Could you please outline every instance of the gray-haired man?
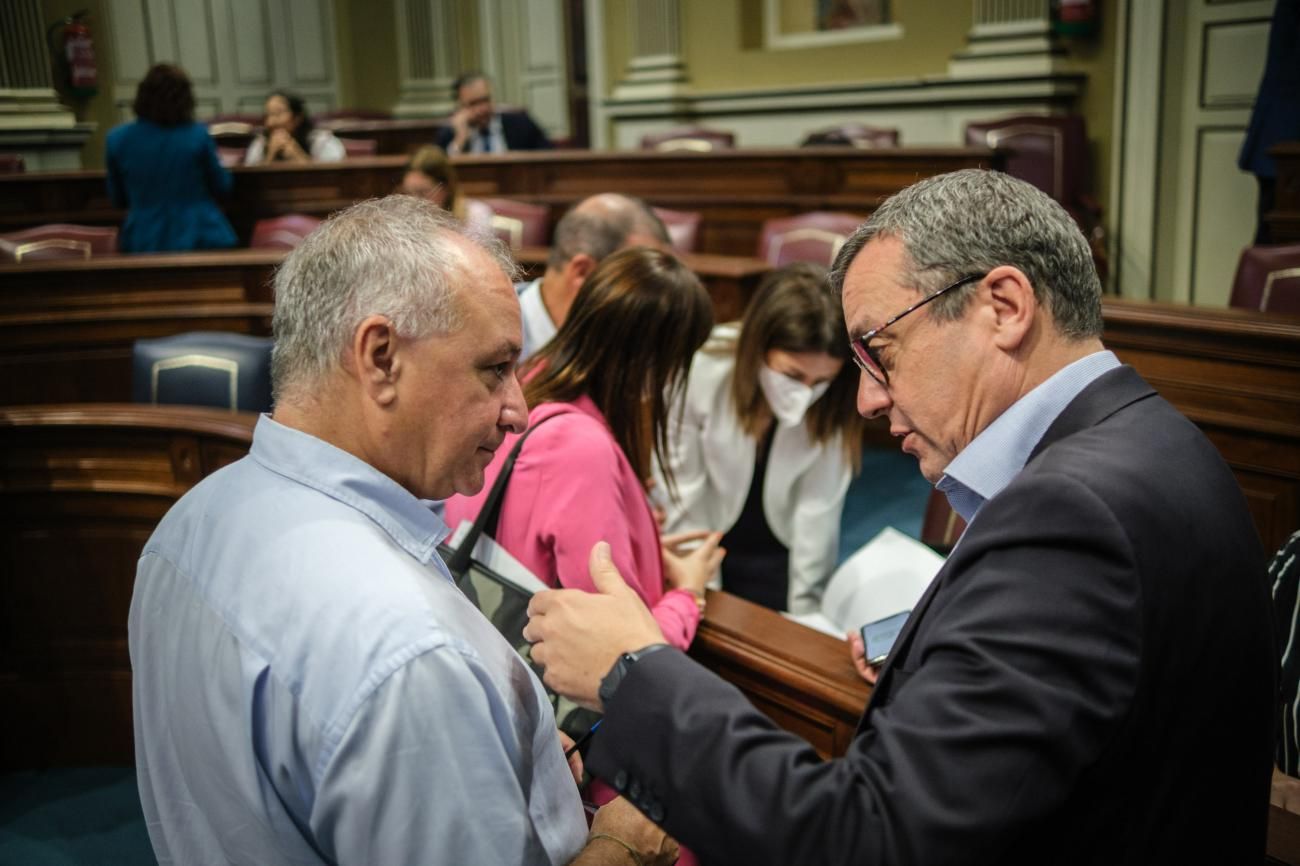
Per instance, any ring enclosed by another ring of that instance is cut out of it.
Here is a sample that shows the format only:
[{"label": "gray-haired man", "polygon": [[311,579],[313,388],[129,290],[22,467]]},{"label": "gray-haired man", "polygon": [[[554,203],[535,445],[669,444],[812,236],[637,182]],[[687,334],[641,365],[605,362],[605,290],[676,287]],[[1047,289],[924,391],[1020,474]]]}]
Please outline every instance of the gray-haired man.
[{"label": "gray-haired man", "polygon": [[649,854],[673,848],[625,804],[596,817],[597,836],[587,846],[584,815],[545,694],[523,661],[456,588],[435,550],[447,531],[427,501],[481,489],[484,469],[507,432],[523,430],[527,413],[514,369],[520,347],[519,309],[502,252],[471,239],[436,207],[411,197],[396,196],[355,206],[330,219],[289,256],[275,277],[274,415],[259,420],[250,455],[194,487],[164,518],[141,556],[129,622],[139,786],[152,842],[161,863],[484,863],[537,864],[626,862],[627,843]]}]

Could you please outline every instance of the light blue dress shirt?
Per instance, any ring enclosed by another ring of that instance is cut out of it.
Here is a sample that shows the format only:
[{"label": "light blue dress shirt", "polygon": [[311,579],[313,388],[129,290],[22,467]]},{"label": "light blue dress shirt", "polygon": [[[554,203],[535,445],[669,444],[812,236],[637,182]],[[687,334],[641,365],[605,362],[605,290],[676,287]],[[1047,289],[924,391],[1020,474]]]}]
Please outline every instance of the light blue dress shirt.
[{"label": "light blue dress shirt", "polygon": [[1071,401],[1099,376],[1121,365],[1115,355],[1108,351],[1100,351],[1080,359],[1064,367],[1022,397],[972,440],[946,468],[936,487],[945,494],[952,508],[969,524],[982,505],[1006,487],[1024,467],[1034,449],[1055,420]]},{"label": "light blue dress shirt", "polygon": [[423,502],[364,462],[311,436],[264,417],[257,424],[250,456],[210,476],[181,499],[160,523],[140,559],[129,621],[138,781],[149,833],[161,864],[560,864],[575,856],[587,835],[583,809],[560,746],[550,705],[533,672],[455,586],[435,549],[448,530]]}]

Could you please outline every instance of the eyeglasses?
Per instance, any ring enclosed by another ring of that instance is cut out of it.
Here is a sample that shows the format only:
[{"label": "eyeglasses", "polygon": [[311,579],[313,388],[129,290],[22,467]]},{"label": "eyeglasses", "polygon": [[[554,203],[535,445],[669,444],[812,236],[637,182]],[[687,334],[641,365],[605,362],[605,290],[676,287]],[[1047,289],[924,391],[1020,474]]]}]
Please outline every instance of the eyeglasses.
[{"label": "eyeglasses", "polygon": [[929,294],[911,306],[889,319],[883,324],[850,341],[850,346],[853,358],[858,367],[865,372],[882,387],[888,387],[888,376],[876,353],[870,342],[884,330],[906,316],[948,292],[975,281],[983,279],[988,273],[967,275],[947,286]]}]

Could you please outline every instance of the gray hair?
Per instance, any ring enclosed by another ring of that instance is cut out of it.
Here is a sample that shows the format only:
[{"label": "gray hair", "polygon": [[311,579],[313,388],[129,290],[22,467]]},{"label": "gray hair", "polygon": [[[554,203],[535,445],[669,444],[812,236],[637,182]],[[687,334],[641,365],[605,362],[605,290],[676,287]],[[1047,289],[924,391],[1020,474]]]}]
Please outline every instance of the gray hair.
[{"label": "gray hair", "polygon": [[272,387],[275,400],[304,396],[338,365],[358,326],[367,316],[380,314],[390,318],[398,335],[414,339],[452,332],[463,324],[455,290],[468,265],[463,247],[456,239],[467,240],[483,250],[512,280],[518,269],[498,241],[472,233],[438,206],[411,196],[394,195],[358,203],[328,218],[285,258],[274,277]]},{"label": "gray hair", "polygon": [[628,237],[636,232],[652,236],[668,247],[671,241],[663,222],[642,199],[619,194],[606,193],[586,198],[566,212],[556,225],[548,266],[560,268],[581,252],[600,262],[626,244]]},{"label": "gray hair", "polygon": [[[1098,336],[1102,333],[1101,288],[1089,245],[1078,227],[1063,207],[1033,185],[994,170],[966,169],[925,179],[904,189],[884,202],[844,245],[834,261],[829,279],[836,291],[842,291],[845,273],[862,248],[875,237],[898,237],[903,243],[909,270],[905,278],[926,294],[964,276],[985,273],[1003,264],[1017,267],[1028,277],[1039,303],[1048,311],[1062,335],[1073,340]],[[977,288],[972,284],[934,300],[931,313],[941,321],[959,319]]]}]

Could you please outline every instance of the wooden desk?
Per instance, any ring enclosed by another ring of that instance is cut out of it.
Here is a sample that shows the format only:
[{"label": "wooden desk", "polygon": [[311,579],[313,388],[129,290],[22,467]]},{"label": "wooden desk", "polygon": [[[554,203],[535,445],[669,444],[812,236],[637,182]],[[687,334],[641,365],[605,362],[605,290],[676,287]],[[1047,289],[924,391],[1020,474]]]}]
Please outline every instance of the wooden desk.
[{"label": "wooden desk", "polygon": [[791,621],[773,611],[724,592],[709,591],[708,608],[689,655],[744,692],[752,703],[782,727],[809,741],[825,759],[843,754],[847,749],[870,694],[870,687],[856,674],[844,642]]},{"label": "wooden desk", "polygon": [[246,250],[107,256],[82,261],[53,260],[0,264],[0,313],[8,313],[165,304],[207,304],[272,302],[270,279],[274,269],[285,256],[282,250]]},{"label": "wooden desk", "polygon": [[[640,195],[652,204],[703,213],[699,251],[725,255],[754,256],[763,220],[815,210],[838,210],[869,215],[885,197],[924,177],[971,166],[1001,166],[1001,157],[992,150],[913,148],[862,150],[850,148],[804,148],[780,150],[736,150],[711,153],[550,151],[459,157],[454,160],[465,195],[478,197],[501,196],[550,206],[553,223],[566,207],[593,193],[611,191]],[[391,156],[298,166],[236,167],[233,196],[225,208],[240,237],[246,242],[256,219],[295,212],[323,216],[359,200],[389,194],[399,182],[406,158]],[[123,215],[108,202],[103,171],[37,173],[0,176],[0,232],[51,222],[119,224]]]},{"label": "wooden desk", "polygon": [[187,303],[0,313],[0,405],[76,402],[129,402],[132,398],[132,353],[135,340],[168,336],[189,331],[215,331],[270,336],[272,305],[266,302],[240,303]]}]

